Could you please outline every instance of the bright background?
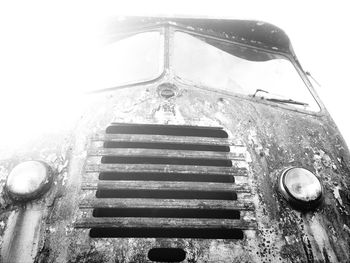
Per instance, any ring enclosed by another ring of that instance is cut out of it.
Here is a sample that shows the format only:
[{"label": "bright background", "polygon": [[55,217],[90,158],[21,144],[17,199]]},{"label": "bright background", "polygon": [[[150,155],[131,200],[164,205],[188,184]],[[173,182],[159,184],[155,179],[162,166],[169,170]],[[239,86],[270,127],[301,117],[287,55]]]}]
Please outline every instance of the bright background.
[{"label": "bright background", "polygon": [[19,143],[41,131],[56,129],[60,130],[67,126],[79,102],[77,96],[81,90],[89,86],[87,75],[89,63],[89,53],[97,47],[101,27],[107,20],[116,15],[172,15],[248,19],[260,20],[272,23],[285,30],[291,40],[296,53],[305,70],[310,71],[322,87],[315,87],[336,122],[347,142],[350,146],[350,128],[348,116],[350,109],[349,77],[350,73],[347,65],[350,60],[349,49],[350,38],[349,21],[349,7],[346,1],[318,1],[314,0],[304,1],[248,1],[219,0],[215,1],[164,1],[132,1],[127,1],[14,1],[0,2],[0,140],[2,144]]}]

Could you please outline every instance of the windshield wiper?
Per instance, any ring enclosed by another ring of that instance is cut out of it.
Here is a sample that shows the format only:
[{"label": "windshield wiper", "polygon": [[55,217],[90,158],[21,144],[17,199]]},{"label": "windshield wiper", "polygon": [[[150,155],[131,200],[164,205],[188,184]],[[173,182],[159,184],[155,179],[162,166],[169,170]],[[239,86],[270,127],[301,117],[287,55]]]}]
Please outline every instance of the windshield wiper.
[{"label": "windshield wiper", "polygon": [[260,92],[269,93],[269,92],[261,89],[257,89],[253,95],[251,96],[254,97],[255,97],[258,92]]},{"label": "windshield wiper", "polygon": [[[266,98],[262,96],[259,98],[278,103],[292,104],[296,105],[309,106],[309,104],[307,103],[294,100],[290,99],[286,99],[270,98]],[[261,89],[257,89],[253,95],[251,96],[254,98],[258,92],[261,92],[269,94],[269,92]]]},{"label": "windshield wiper", "polygon": [[273,101],[271,102],[281,103],[292,104],[296,105],[309,106],[309,104],[304,102],[301,102],[290,99],[282,99],[270,98],[266,98],[267,101]]}]

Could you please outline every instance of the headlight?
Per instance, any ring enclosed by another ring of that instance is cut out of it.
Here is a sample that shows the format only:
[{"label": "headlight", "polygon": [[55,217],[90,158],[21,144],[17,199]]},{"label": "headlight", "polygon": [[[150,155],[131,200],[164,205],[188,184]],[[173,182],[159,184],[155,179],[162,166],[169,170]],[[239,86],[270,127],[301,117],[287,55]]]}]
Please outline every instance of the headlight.
[{"label": "headlight", "polygon": [[51,180],[51,171],[50,167],[46,164],[42,162],[38,161],[27,161],[19,164],[11,171],[7,178],[6,185],[6,189],[10,196],[12,198],[16,200],[28,200],[33,199],[38,197],[46,191],[49,187]]},{"label": "headlight", "polygon": [[279,180],[279,188],[283,196],[293,205],[300,209],[310,209],[316,207],[322,200],[323,189],[320,181],[316,175],[309,171],[305,169],[301,168],[289,168],[282,173]]}]

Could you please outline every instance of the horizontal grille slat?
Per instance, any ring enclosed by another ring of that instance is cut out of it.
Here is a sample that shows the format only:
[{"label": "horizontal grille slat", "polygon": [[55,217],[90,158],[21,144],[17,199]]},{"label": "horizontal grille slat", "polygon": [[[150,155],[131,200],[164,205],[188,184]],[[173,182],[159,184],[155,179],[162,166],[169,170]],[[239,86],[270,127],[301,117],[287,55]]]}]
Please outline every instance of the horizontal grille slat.
[{"label": "horizontal grille slat", "polygon": [[145,124],[139,123],[132,123],[116,122],[112,122],[109,127],[112,126],[116,126],[133,127],[138,128],[142,127],[146,127],[153,128],[151,127],[158,128],[164,128],[164,126],[168,129],[179,129],[179,128],[183,129],[187,129],[206,130],[223,130],[223,128],[222,127],[214,126],[204,126],[184,125],[180,125],[166,124],[168,125],[160,124],[155,124],[143,123]]},{"label": "horizontal grille slat", "polygon": [[169,228],[164,228],[160,227],[156,228],[143,228],[137,227],[139,228],[92,228],[90,231],[90,237],[93,238],[189,238],[212,239],[243,239],[243,231],[239,229],[201,228],[179,228],[175,227]]},{"label": "horizontal grille slat", "polygon": [[118,217],[130,217],[161,218],[187,218],[226,219],[240,219],[240,211],[235,210],[213,209],[200,209],[166,208],[95,208],[93,211],[93,216],[98,218],[103,217],[114,217],[118,214]]},{"label": "horizontal grille slat", "polygon": [[[194,144],[167,143],[155,142],[151,143],[147,142],[120,142],[110,141],[106,141],[103,143],[103,147],[108,149],[119,148],[126,148],[130,149],[134,148],[149,149],[172,150],[177,150],[200,151],[223,152],[229,153],[227,152],[230,152],[230,146],[226,145],[227,146],[217,145]],[[100,142],[95,142],[96,145]]]},{"label": "horizontal grille slat", "polygon": [[147,198],[170,199],[202,199],[225,200],[237,200],[237,193],[230,191],[203,191],[171,190],[151,190],[153,191],[147,190],[121,189],[117,190],[113,189],[98,189],[96,193],[96,198]]},{"label": "horizontal grille slat", "polygon": [[172,158],[196,158],[207,159],[230,160],[245,161],[245,158],[243,154],[230,152],[228,153],[217,152],[201,151],[189,151],[167,150],[141,149],[118,149],[94,148],[89,151],[87,155],[98,156],[120,156],[124,157],[126,156],[149,157]]},{"label": "horizontal grille slat", "polygon": [[187,182],[170,182],[148,181],[87,181],[82,184],[82,189],[93,190],[97,189],[102,190],[145,190],[149,191],[153,190],[170,191],[182,190],[185,191],[192,191],[215,192],[250,192],[249,186],[245,184],[235,185],[236,184],[216,183]]},{"label": "horizontal grille slat", "polygon": [[[227,201],[231,202],[239,201],[243,203],[246,202],[252,205],[252,197],[251,193],[247,193],[221,192],[204,192],[182,191],[159,191],[155,190],[151,191],[134,191],[130,190],[122,191],[104,190],[102,191],[108,193],[101,193],[101,190],[82,190],[83,195],[81,202],[82,202],[86,199],[106,200],[111,199],[121,200],[126,199],[132,199],[137,201],[138,199],[149,200],[155,199],[160,201],[163,200],[178,200],[189,201],[193,200],[202,201],[210,200],[217,201]],[[232,198],[220,198],[223,196],[229,196]],[[195,197],[188,198],[191,194]],[[142,193],[144,193],[149,196],[143,196]],[[168,196],[163,196],[167,193]],[[184,197],[183,193],[187,194]],[[205,196],[209,196],[206,199]]]},{"label": "horizontal grille slat", "polygon": [[204,209],[217,209],[246,210],[253,211],[253,203],[247,201],[237,200],[233,201],[217,200],[191,200],[171,199],[167,200],[161,199],[132,199],[122,198],[124,199],[112,198],[99,199],[93,198],[89,198],[87,199],[83,199],[79,206],[82,208],[163,208]]},{"label": "horizontal grille slat", "polygon": [[247,175],[247,169],[239,167],[226,167],[204,166],[180,165],[167,165],[145,164],[89,164],[85,168],[86,172],[135,172],[158,173],[175,173],[194,174],[192,173],[201,174],[215,174],[232,175],[243,176]]},{"label": "horizontal grille slat", "polygon": [[147,135],[125,134],[97,134],[92,137],[92,141],[102,141],[125,142],[132,142],[155,143],[188,144],[197,145],[195,144],[202,145],[230,146],[242,147],[244,146],[241,141],[237,140],[222,138],[197,137],[191,137],[181,136],[183,137],[176,136],[154,135]]},{"label": "horizontal grille slat", "polygon": [[245,220],[223,219],[202,219],[194,218],[196,219],[188,218],[145,218],[125,217],[121,218],[117,217],[109,218],[111,217],[99,218],[92,217],[90,218],[82,218],[77,220],[75,224],[75,228],[98,228],[96,227],[109,228],[111,227],[116,228],[140,228],[144,227],[149,228],[174,228],[172,227],[181,228],[207,228],[205,229],[215,228],[234,229],[232,228],[251,229],[256,229],[256,220]]},{"label": "horizontal grille slat", "polygon": [[233,183],[235,180],[234,176],[227,175],[212,175],[190,174],[180,174],[172,173],[174,174],[166,173],[124,173],[104,172],[99,174],[95,173],[91,173],[85,177],[88,180],[92,179],[107,180],[123,180],[140,181],[138,180],[147,181],[177,181],[198,182],[212,182]]},{"label": "horizontal grille slat", "polygon": [[161,135],[168,135],[172,136],[173,135],[181,137],[184,136],[191,136],[189,137],[195,136],[221,138],[227,138],[228,134],[220,127],[210,127],[190,126],[168,125],[159,125],[139,124],[135,125],[131,124],[116,123],[111,125],[107,127],[106,132],[108,134],[147,134],[154,135],[152,134]]},{"label": "horizontal grille slat", "polygon": [[101,163],[106,164],[154,164],[159,165],[157,164],[174,165],[185,165],[200,166],[204,166],[231,167],[232,165],[231,160],[215,159],[204,159],[176,158],[151,157],[142,157],[128,156],[124,157],[114,156],[103,156],[101,159]]},{"label": "horizontal grille slat", "polygon": [[83,181],[98,180],[110,180],[117,181],[115,180],[126,181],[173,181],[196,182],[211,182],[234,183],[238,178],[238,181],[246,180],[248,178],[244,175],[245,176],[218,174],[210,174],[172,173],[162,173],[132,172],[87,172],[83,174]]}]

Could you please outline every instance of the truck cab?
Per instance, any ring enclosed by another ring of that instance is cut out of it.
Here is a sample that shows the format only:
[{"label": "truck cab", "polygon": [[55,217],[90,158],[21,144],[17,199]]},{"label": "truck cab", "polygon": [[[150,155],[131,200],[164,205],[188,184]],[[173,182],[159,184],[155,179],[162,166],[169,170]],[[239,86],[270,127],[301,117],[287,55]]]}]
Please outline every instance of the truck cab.
[{"label": "truck cab", "polygon": [[260,21],[151,17],[119,17],[110,24],[107,44],[91,63],[96,66],[99,88],[88,95],[87,107],[68,132],[60,134],[47,134],[31,146],[26,145],[19,152],[0,160],[0,175],[2,191],[0,199],[0,217],[1,257],[3,262],[302,262],[350,262],[350,212],[349,151],[337,127],[318,96],[297,58],[287,35],[279,27]]}]

